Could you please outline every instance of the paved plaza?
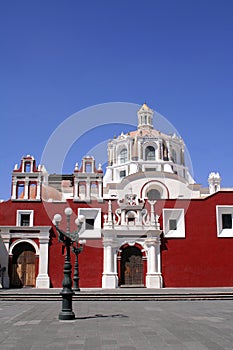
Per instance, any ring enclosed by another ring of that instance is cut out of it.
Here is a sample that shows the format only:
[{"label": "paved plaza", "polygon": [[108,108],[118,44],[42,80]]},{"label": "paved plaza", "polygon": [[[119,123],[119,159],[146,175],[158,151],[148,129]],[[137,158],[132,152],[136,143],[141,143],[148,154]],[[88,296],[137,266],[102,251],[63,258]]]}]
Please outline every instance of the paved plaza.
[{"label": "paved plaza", "polygon": [[210,350],[233,349],[233,300],[223,301],[127,301],[119,302],[115,301],[97,302],[93,301],[73,302],[73,308],[77,318],[73,321],[58,321],[58,314],[61,308],[61,302],[57,301],[22,302],[0,301],[0,350],[14,349],[21,350],[66,349],[89,350]]}]

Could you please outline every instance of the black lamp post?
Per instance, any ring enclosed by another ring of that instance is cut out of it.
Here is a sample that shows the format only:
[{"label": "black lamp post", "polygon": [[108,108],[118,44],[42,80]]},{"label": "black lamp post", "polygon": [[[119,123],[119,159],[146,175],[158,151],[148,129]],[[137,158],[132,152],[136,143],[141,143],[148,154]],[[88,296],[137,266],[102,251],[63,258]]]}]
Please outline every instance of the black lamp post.
[{"label": "black lamp post", "polygon": [[75,255],[74,273],[73,282],[73,290],[76,291],[80,291],[79,284],[79,262],[78,258],[79,254],[83,251],[84,246],[83,246],[86,242],[85,240],[81,240],[78,242],[76,242],[76,245],[73,245],[72,250]]},{"label": "black lamp post", "polygon": [[72,242],[78,242],[79,233],[81,229],[85,219],[84,215],[80,215],[75,221],[76,225],[78,226],[78,230],[71,233],[70,230],[70,217],[72,213],[72,208],[66,208],[65,213],[67,221],[67,226],[66,231],[59,229],[59,225],[62,219],[61,215],[59,214],[54,215],[53,222],[55,226],[59,236],[59,241],[62,241],[65,245],[66,249],[66,253],[64,265],[64,276],[62,284],[63,288],[60,293],[62,297],[62,309],[59,314],[59,320],[71,320],[75,318],[75,315],[72,309],[72,298],[74,293],[72,289],[72,281],[71,277],[72,267],[70,260],[70,249]]}]

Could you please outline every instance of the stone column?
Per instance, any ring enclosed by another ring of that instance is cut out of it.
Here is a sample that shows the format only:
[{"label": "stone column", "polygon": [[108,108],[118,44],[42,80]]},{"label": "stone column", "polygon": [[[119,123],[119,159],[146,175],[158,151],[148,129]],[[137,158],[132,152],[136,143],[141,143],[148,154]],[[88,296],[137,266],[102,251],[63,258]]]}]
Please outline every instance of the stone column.
[{"label": "stone column", "polygon": [[36,279],[36,288],[49,288],[50,286],[50,279],[48,275],[48,256],[49,236],[49,232],[48,235],[45,237],[39,237],[40,248],[39,251],[39,270],[38,275]]},{"label": "stone column", "polygon": [[[160,239],[159,237],[159,242],[157,243],[155,247],[156,251],[155,250],[156,258],[156,263],[157,269],[157,273],[161,275],[161,249],[160,251],[161,244]],[[162,280],[162,275],[161,278]]]},{"label": "stone column", "polygon": [[138,159],[141,160],[143,159],[142,150],[142,141],[139,141],[138,144]]},{"label": "stone column", "polygon": [[12,183],[12,194],[11,199],[16,199],[17,191],[17,181],[15,177],[14,176]]},{"label": "stone column", "polygon": [[160,252],[160,238],[158,237],[151,237],[146,240],[147,252],[147,266],[146,283],[146,287],[149,288],[162,288],[161,264],[160,259],[161,261]]},{"label": "stone column", "polygon": [[113,154],[113,165],[117,164],[118,162],[117,156],[116,153],[116,145],[114,145]]},{"label": "stone column", "polygon": [[127,147],[128,157],[128,161],[131,161],[132,157],[132,153],[131,142],[130,144],[128,140]]},{"label": "stone column", "polygon": [[107,239],[105,238],[103,243],[104,247],[104,260],[103,265],[102,284],[102,288],[110,289],[115,288],[117,288],[118,284],[118,277],[115,268],[116,265],[114,261],[114,258],[116,258],[116,254],[113,253],[113,240],[108,238]]},{"label": "stone column", "polygon": [[41,179],[38,179],[37,184],[36,199],[39,200],[41,199]]},{"label": "stone column", "polygon": [[113,272],[117,274],[117,251],[114,247],[114,252],[113,267]]},{"label": "stone column", "polygon": [[24,199],[28,199],[29,197],[29,179],[25,179],[24,186]]},{"label": "stone column", "polygon": [[110,273],[113,272],[112,269],[112,248],[110,244],[111,243],[109,243],[104,246],[104,248],[106,253],[105,254],[106,261],[105,262],[105,271],[106,273]]},{"label": "stone column", "polygon": [[2,273],[2,275],[0,283],[0,288],[9,288],[10,284],[9,273],[9,256],[10,238],[10,234],[2,234],[0,238],[0,247],[1,263],[1,267],[6,269]]},{"label": "stone column", "polygon": [[98,201],[102,201],[103,199],[103,187],[102,180],[98,180]]},{"label": "stone column", "polygon": [[121,213],[121,225],[126,225],[126,219],[125,214],[125,210],[122,210]]},{"label": "stone column", "polygon": [[86,183],[86,196],[85,200],[88,201],[90,201],[91,197],[91,184],[90,180],[87,180]]},{"label": "stone column", "polygon": [[77,199],[78,197],[78,181],[75,177],[74,182],[74,199]]},{"label": "stone column", "polygon": [[157,258],[156,260],[155,249],[155,243],[153,242],[149,242],[151,243],[147,243],[148,247],[148,270],[147,268],[148,274],[155,273],[156,271],[156,262]]}]

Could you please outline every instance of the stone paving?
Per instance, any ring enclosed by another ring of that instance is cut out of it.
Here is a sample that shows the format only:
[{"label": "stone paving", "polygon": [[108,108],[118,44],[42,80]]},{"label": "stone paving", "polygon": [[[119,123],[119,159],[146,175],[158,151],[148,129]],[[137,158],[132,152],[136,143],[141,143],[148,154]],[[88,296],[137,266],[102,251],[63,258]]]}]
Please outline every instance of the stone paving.
[{"label": "stone paving", "polygon": [[100,302],[87,301],[73,303],[73,308],[77,318],[72,321],[59,321],[58,316],[61,306],[61,302],[31,302],[24,302],[0,301],[0,350],[12,349],[23,350],[65,349],[88,350],[213,350],[233,350],[233,300],[222,301],[161,301],[157,302],[149,301],[130,301],[118,302],[114,301]]}]

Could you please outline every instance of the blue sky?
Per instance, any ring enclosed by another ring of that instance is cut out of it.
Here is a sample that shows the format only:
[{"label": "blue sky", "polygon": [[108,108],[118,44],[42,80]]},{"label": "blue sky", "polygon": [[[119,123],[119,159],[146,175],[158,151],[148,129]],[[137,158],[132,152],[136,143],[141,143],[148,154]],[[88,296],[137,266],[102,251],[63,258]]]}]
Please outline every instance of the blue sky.
[{"label": "blue sky", "polygon": [[[233,187],[232,169],[233,149],[233,1],[229,0],[140,0],[107,0],[65,1],[57,0],[11,1],[0,1],[0,114],[1,118],[0,177],[0,198],[7,199],[10,195],[11,172],[15,163],[19,163],[22,155],[33,154],[39,164],[45,146],[52,133],[66,118],[83,109],[98,104],[112,102],[123,102],[141,104],[146,101],[148,105],[168,119],[176,128],[182,136],[188,148],[193,164],[195,181],[207,187],[207,178],[210,171],[219,171],[222,177],[222,187]],[[86,145],[90,141],[90,148],[94,146],[95,137],[91,134],[89,140],[79,144],[64,166],[64,172],[71,173],[75,164],[86,152]],[[103,135],[110,138],[119,133],[120,129],[117,125],[115,130],[112,125]],[[101,138],[97,128],[97,138],[100,143]]]}]

